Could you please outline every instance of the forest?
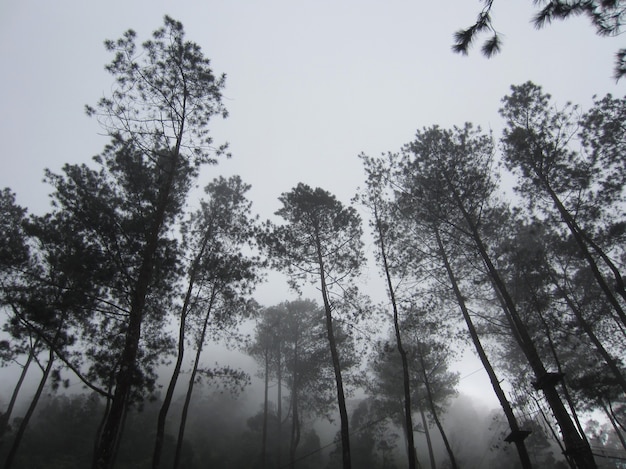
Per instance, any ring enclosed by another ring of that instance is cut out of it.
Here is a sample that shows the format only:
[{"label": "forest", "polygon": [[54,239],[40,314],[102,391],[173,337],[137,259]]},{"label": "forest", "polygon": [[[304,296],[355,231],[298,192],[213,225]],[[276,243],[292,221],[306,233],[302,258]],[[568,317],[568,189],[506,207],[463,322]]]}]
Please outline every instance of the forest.
[{"label": "forest", "polygon": [[[359,154],[364,176],[362,187],[350,201],[302,182],[281,194],[274,219],[264,220],[254,212],[249,185],[240,176],[219,176],[219,162],[231,157],[229,145],[212,141],[209,124],[229,116],[224,97],[227,76],[216,74],[198,44],[185,39],[183,24],[165,15],[164,24],[142,43],[133,30],[104,44],[113,59],[105,67],[112,77],[111,91],[85,110],[108,137],[108,145],[89,162],[67,163],[60,172],[44,171],[52,202],[46,214],[29,213],[10,188],[0,190],[0,364],[13,372],[12,395],[0,397],[0,459],[5,469],[16,468],[342,468],[626,468],[626,288],[622,274],[626,260],[626,97],[596,96],[588,110],[570,102],[561,106],[537,83],[513,84],[494,113],[505,125],[500,136],[469,123],[444,129],[436,124],[416,130],[413,139],[381,155]],[[488,410],[458,391],[463,376],[453,369],[463,350],[477,357],[500,407]],[[266,306],[255,300],[255,289],[275,272],[285,275],[298,298]],[[490,28],[487,8],[482,21],[457,35],[457,52],[464,52],[474,36]],[[384,300],[373,296],[363,276],[369,268],[385,286]],[[495,36],[482,49],[489,56],[500,47]],[[209,166],[216,177],[201,180]],[[198,201],[193,196],[198,185],[204,193]]]}]

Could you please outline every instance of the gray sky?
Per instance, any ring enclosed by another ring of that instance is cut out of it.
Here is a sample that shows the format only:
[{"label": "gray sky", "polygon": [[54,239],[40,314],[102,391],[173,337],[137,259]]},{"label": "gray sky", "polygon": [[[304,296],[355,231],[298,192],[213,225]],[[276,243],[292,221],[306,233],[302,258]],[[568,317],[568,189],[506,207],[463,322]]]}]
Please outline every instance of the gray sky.
[{"label": "gray sky", "polygon": [[[1,160],[0,187],[12,187],[20,204],[39,214],[47,209],[49,188],[41,182],[46,167],[58,172],[63,164],[88,162],[107,142],[95,120],[85,117],[84,104],[92,104],[109,92],[112,80],[103,67],[112,58],[103,48],[103,39],[115,39],[131,27],[142,41],[161,25],[164,13],[182,22],[189,40],[196,41],[211,60],[215,73],[227,73],[225,101],[231,115],[225,122],[215,121],[211,130],[216,143],[229,141],[233,158],[202,174],[201,186],[217,175],[239,174],[254,187],[250,193],[256,212],[267,219],[279,208],[277,197],[300,182],[322,187],[348,202],[364,179],[358,155],[361,151],[371,156],[397,149],[411,140],[416,129],[436,124],[446,127],[469,121],[500,134],[499,103],[511,85],[533,80],[562,103],[569,101],[588,107],[594,94],[624,94],[626,79],[617,84],[612,77],[614,54],[623,43],[619,38],[599,38],[585,17],[559,22],[537,32],[530,23],[533,3],[529,0],[498,0],[493,11],[493,20],[504,41],[502,54],[488,60],[480,55],[478,43],[468,58],[451,53],[452,33],[472,23],[482,4],[478,1],[358,0],[119,1],[102,2],[9,0],[0,3],[0,100],[3,110],[0,120]],[[263,287],[260,301],[267,304],[285,299],[284,285]],[[375,266],[370,266],[371,277],[377,276]]]}]

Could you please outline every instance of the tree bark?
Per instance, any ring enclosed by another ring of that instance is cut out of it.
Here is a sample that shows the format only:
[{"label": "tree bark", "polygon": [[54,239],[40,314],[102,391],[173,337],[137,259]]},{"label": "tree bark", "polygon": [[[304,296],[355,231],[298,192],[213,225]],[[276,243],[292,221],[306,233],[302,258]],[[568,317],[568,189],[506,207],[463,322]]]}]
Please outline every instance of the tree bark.
[{"label": "tree bark", "polygon": [[30,420],[38,403],[50,373],[55,358],[54,351],[50,348],[48,362],[42,376],[34,396],[28,408],[26,413],[21,422],[5,462],[4,469],[10,469],[12,466],[19,447],[24,434]]},{"label": "tree bark", "polygon": [[277,467],[281,469],[282,445],[282,398],[282,350],[280,340],[278,346],[277,369],[277,416]]},{"label": "tree bark", "polygon": [[[598,284],[621,320],[626,326],[626,314],[611,290],[599,269],[585,242],[583,231],[578,225],[546,180],[542,178],[545,188],[562,218],[568,227],[580,250],[584,258],[587,262]],[[615,276],[618,290],[624,299],[626,299],[622,278],[619,272],[610,260],[604,254],[599,247],[593,244],[602,254],[604,259],[608,264]]]},{"label": "tree bark", "polygon": [[178,469],[180,465],[180,460],[182,453],[182,448],[187,417],[193,389],[199,365],[200,358],[202,351],[210,316],[215,298],[217,294],[216,286],[213,286],[202,329],[198,342],[194,363],[190,377],[188,386],[182,411],[173,465],[173,469]]},{"label": "tree bark", "polygon": [[566,291],[558,284],[557,280],[552,272],[550,272],[550,277],[552,282],[559,291],[570,309],[574,314],[578,322],[597,350],[602,357],[609,368],[613,373],[624,393],[626,393],[626,379],[617,365],[615,360],[604,347],[595,333],[592,327],[584,317],[580,310]]},{"label": "tree bark", "polygon": [[24,365],[12,394],[7,410],[0,416],[0,448],[4,440],[4,436],[9,425],[12,412],[20,390],[30,365],[34,357],[36,348],[39,346],[39,341],[37,338],[29,349],[27,360]]},{"label": "tree bark", "polygon": [[327,333],[331,354],[337,389],[338,406],[340,415],[341,429],[342,453],[343,469],[351,469],[351,461],[348,419],[340,365],[339,355],[334,334],[333,327],[332,310],[328,296],[324,266],[319,235],[316,234],[315,240],[320,274],[320,286],[322,294],[326,318]]},{"label": "tree bark", "polygon": [[172,157],[174,161],[172,168],[168,173],[167,179],[159,195],[155,213],[155,221],[150,231],[132,298],[128,325],[120,367],[116,377],[116,385],[110,409],[96,451],[96,464],[94,469],[110,469],[114,456],[115,444],[121,430],[123,417],[127,406],[133,380],[133,376],[136,372],[138,349],[141,336],[141,329],[146,299],[153,271],[154,259],[161,237],[161,231],[164,223],[166,209],[172,189],[179,158],[180,140]]},{"label": "tree bark", "polygon": [[424,358],[422,352],[421,344],[418,341],[418,353],[422,371],[424,383],[427,393],[427,398],[429,405],[431,414],[441,435],[453,469],[459,469],[451,446],[449,442],[440,420],[434,403],[434,399],[425,365]]},{"label": "tree bark", "polygon": [[614,429],[615,432],[624,450],[626,450],[626,441],[619,428],[614,418],[612,413],[607,407],[607,406],[602,403],[601,405],[607,416]]},{"label": "tree bark", "polygon": [[298,400],[297,373],[298,375],[298,341],[297,338],[294,347],[294,358],[291,395],[292,415],[292,421],[290,441],[290,468],[295,469],[296,463],[296,451],[300,438],[299,423]]},{"label": "tree bark", "polygon": [[408,465],[409,469],[416,469],[416,454],[413,431],[412,413],[410,383],[407,355],[403,347],[400,331],[398,311],[394,288],[391,279],[383,233],[376,205],[374,205],[374,214],[376,227],[378,234],[381,256],[383,263],[383,268],[386,276],[387,286],[393,310],[393,321],[397,348],[401,358],[403,378],[404,404],[404,409],[405,425],[407,429],[407,447]]},{"label": "tree bark", "polygon": [[[440,254],[453,289],[456,298],[471,337],[480,360],[488,375],[492,386],[507,419],[512,433],[519,433],[520,429],[519,425],[511,407],[483,347],[468,310],[463,296],[461,292],[455,275],[453,271],[443,244],[438,227],[433,228],[435,234]],[[525,444],[523,440],[515,440],[516,447],[523,469],[531,469],[532,465]]]},{"label": "tree bark", "polygon": [[[537,383],[542,383],[547,372],[530,336],[525,326],[518,315],[517,310],[502,278],[493,264],[476,226],[475,222],[467,211],[459,195],[454,188],[450,185],[454,198],[470,230],[470,235],[474,242],[482,259],[496,291],[502,302],[505,315],[509,317],[514,327],[513,334],[518,336],[520,346],[528,362],[536,377]],[[557,391],[554,383],[547,383],[540,387],[560,427],[565,448],[575,462],[579,469],[593,469],[597,468],[591,449],[584,439],[580,436]]]},{"label": "tree bark", "polygon": [[555,346],[547,323],[541,312],[537,311],[539,317],[543,324],[548,341],[549,347],[551,351],[557,367],[557,371],[562,377],[563,375],[562,387],[564,395],[570,409],[570,411],[581,437],[589,444],[588,440],[585,434],[573,402],[566,383],[560,359]]},{"label": "tree bark", "polygon": [[268,348],[267,343],[264,354],[265,364],[264,389],[263,419],[262,434],[261,461],[261,468],[265,469],[266,465],[266,457],[267,435],[268,413],[268,396],[269,374],[269,359]]},{"label": "tree bark", "polygon": [[209,238],[209,229],[202,240],[201,248],[192,265],[189,276],[189,282],[181,311],[181,316],[179,328],[178,347],[175,365],[163,402],[159,411],[152,464],[153,469],[158,469],[160,465],[164,439],[166,420],[182,365],[185,348],[185,336],[186,320],[197,275],[198,265],[206,249]]},{"label": "tree bark", "polygon": [[421,417],[424,428],[424,431],[428,449],[431,469],[436,469],[436,463],[434,455],[430,433],[427,420],[425,414],[421,405],[418,405],[418,407]]}]

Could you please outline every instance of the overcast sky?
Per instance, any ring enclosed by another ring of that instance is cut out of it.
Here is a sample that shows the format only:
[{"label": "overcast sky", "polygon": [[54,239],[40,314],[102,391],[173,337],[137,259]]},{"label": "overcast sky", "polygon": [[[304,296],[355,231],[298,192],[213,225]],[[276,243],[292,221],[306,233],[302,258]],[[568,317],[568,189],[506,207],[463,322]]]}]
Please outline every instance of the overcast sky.
[{"label": "overcast sky", "polygon": [[[86,163],[108,143],[96,121],[85,116],[84,104],[93,104],[110,90],[112,79],[103,69],[112,57],[104,50],[103,39],[116,39],[131,27],[142,41],[161,25],[165,13],[182,22],[188,39],[198,43],[218,74],[227,73],[225,100],[231,117],[211,125],[215,143],[229,142],[233,158],[204,173],[200,186],[219,174],[238,174],[254,187],[250,193],[256,212],[267,219],[279,208],[277,197],[300,182],[328,190],[347,203],[364,180],[358,155],[361,151],[371,156],[397,149],[411,140],[417,128],[437,124],[447,127],[469,121],[500,134],[499,105],[510,86],[530,80],[544,87],[559,102],[571,101],[588,107],[594,94],[624,94],[626,79],[618,83],[612,78],[614,55],[624,40],[598,37],[585,17],[557,23],[537,32],[530,23],[533,11],[531,0],[496,0],[492,19],[504,42],[501,55],[486,60],[476,46],[468,58],[451,53],[453,32],[472,23],[481,7],[480,1],[356,0],[107,1],[4,1],[0,2],[0,98],[3,113],[0,117],[1,159],[0,188],[7,186],[17,193],[18,202],[37,214],[47,210],[49,188],[41,182],[45,167],[58,171],[64,163]],[[269,303],[284,300],[283,286],[264,290],[260,302]]]}]

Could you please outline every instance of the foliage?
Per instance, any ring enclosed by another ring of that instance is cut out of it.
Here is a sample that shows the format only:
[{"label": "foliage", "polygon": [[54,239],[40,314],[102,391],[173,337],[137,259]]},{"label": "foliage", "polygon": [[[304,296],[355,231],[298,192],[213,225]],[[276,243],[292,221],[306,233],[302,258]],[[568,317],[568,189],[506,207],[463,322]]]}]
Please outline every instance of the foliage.
[{"label": "foliage", "polygon": [[[624,16],[626,12],[626,4],[621,0],[536,0],[532,2],[539,8],[532,20],[535,27],[539,29],[549,24],[555,20],[563,20],[580,15],[587,15],[599,36],[615,36],[620,34],[624,21]],[[454,34],[454,44],[451,49],[456,53],[467,54],[477,36],[488,32],[489,36],[482,46],[482,53],[489,58],[501,51],[501,40],[500,33],[494,28],[491,17],[494,0],[482,0],[483,6],[474,24],[465,29],[461,29]],[[620,49],[616,55],[616,63],[614,73],[616,79],[621,78],[626,72],[626,49]]]}]

